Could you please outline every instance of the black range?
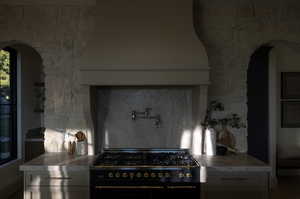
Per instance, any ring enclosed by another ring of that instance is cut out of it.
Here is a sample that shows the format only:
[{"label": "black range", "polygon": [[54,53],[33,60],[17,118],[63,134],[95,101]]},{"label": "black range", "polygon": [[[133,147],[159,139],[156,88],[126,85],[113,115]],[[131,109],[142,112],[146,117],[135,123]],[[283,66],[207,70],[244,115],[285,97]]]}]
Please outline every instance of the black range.
[{"label": "black range", "polygon": [[188,150],[182,149],[106,149],[103,153],[98,156],[90,170],[91,199],[100,197],[104,198],[108,197],[112,199],[117,198],[127,199],[142,198],[149,199],[161,197],[163,196],[177,198],[188,197],[200,199],[200,171],[198,162],[189,154]]}]

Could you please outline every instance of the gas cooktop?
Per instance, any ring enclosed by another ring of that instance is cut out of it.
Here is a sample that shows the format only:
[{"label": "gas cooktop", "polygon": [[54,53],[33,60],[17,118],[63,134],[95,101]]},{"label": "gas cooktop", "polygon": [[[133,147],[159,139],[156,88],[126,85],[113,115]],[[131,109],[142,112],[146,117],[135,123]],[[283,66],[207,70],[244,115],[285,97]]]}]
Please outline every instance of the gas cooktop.
[{"label": "gas cooktop", "polygon": [[104,153],[100,154],[94,163],[94,167],[198,167],[199,165],[189,153],[188,150],[182,149],[105,149]]},{"label": "gas cooktop", "polygon": [[116,199],[118,198],[131,199],[139,199],[141,198],[150,199],[166,197],[171,197],[175,199],[188,198],[200,198],[200,171],[198,162],[191,156],[188,150],[182,149],[106,149],[103,153],[99,154],[93,165],[90,169],[90,180],[91,198],[96,199],[100,197]]}]

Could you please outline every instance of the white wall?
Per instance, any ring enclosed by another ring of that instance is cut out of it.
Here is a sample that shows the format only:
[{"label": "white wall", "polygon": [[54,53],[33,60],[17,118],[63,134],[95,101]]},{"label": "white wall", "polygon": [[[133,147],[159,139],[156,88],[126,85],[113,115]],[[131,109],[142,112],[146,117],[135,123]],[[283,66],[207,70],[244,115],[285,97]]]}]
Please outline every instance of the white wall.
[{"label": "white wall", "polygon": [[[288,158],[300,158],[300,128],[281,128],[280,123],[278,126],[277,144],[278,160]],[[300,45],[280,45],[276,47],[276,52],[277,56],[276,65],[278,69],[278,85],[280,85],[280,72],[300,72]],[[279,118],[278,117],[278,122],[281,122],[280,92],[280,87],[278,90],[278,95],[279,101],[277,109]]]},{"label": "white wall", "polygon": [[[6,0],[4,4],[0,4],[0,42],[17,41],[25,42],[35,48],[41,55],[45,66],[46,82],[46,101],[45,126],[53,132],[64,132],[69,129],[84,130],[89,129],[88,116],[83,110],[89,94],[86,87],[80,85],[79,67],[73,61],[82,55],[89,40],[93,40],[95,23],[96,19],[99,14],[97,6],[69,5],[62,6],[58,4],[50,6],[33,5],[37,0],[28,0],[26,4],[22,4],[22,0]],[[247,0],[243,1],[231,0],[226,1],[214,0],[199,0],[199,6],[196,21],[198,31],[208,53],[212,84],[209,89],[209,98],[223,101],[227,111],[239,113],[246,122],[247,114],[247,95],[246,84],[247,70],[251,54],[261,45],[273,40],[284,40],[296,42],[300,42],[299,10],[300,2],[293,0],[280,1],[268,0]],[[236,137],[238,151],[247,152],[247,128],[233,132]],[[17,7],[14,1],[20,2]],[[58,138],[54,133],[53,139]]]}]

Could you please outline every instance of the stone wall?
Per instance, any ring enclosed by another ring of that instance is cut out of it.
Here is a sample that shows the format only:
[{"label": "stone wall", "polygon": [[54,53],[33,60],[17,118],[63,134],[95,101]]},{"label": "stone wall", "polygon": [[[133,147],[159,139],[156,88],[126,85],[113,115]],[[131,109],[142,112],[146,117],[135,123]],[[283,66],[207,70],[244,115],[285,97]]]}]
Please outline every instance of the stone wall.
[{"label": "stone wall", "polygon": [[[86,104],[85,100],[88,93],[84,87],[79,84],[78,70],[75,59],[83,53],[85,44],[91,33],[95,24],[94,17],[97,11],[93,5],[80,5],[80,3],[64,5],[60,3],[51,5],[31,5],[28,0],[26,4],[19,3],[15,4],[11,0],[0,4],[0,47],[13,43],[22,43],[27,44],[37,50],[43,59],[44,71],[46,75],[46,100],[45,127],[60,134],[62,139],[66,136],[62,132],[74,132],[78,130],[87,128],[86,116],[82,108]],[[247,112],[246,99],[246,77],[247,67],[251,54],[261,45],[273,41],[284,40],[294,42],[299,42],[300,38],[299,14],[300,2],[293,0],[282,1],[266,0],[230,0],[226,1],[214,0],[199,0],[197,20],[197,31],[201,40],[205,45],[208,53],[211,70],[211,79],[212,83],[209,89],[209,99],[218,99],[224,103],[227,111],[241,114],[245,121]],[[245,129],[240,132],[233,130],[237,138],[238,149],[244,153],[247,149],[247,133]],[[63,146],[59,145],[57,150],[61,150]]]}]

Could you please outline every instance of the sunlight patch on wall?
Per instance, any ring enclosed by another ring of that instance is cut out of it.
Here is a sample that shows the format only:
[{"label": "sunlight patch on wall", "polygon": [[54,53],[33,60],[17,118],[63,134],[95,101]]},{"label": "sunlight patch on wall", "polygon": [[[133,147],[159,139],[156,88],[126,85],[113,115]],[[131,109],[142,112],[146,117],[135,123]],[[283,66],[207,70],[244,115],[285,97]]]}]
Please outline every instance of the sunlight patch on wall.
[{"label": "sunlight patch on wall", "polygon": [[199,155],[203,154],[202,149],[202,132],[203,130],[201,126],[199,125],[197,125],[194,130],[193,132],[192,147],[192,151],[191,151],[193,155]]},{"label": "sunlight patch on wall", "polygon": [[59,152],[68,151],[69,146],[69,142],[77,142],[75,135],[78,131],[82,131],[86,136],[87,140],[88,153],[89,155],[93,155],[94,150],[93,145],[93,139],[92,135],[91,130],[87,129],[64,129],[66,130],[60,129],[51,129],[47,128],[45,131],[45,139],[44,144],[45,152]]},{"label": "sunlight patch on wall", "polygon": [[104,148],[109,148],[109,135],[108,130],[105,130],[104,139]]},{"label": "sunlight patch on wall", "polygon": [[181,141],[180,148],[189,149],[191,148],[191,144],[192,134],[190,130],[184,130],[181,137]]}]

